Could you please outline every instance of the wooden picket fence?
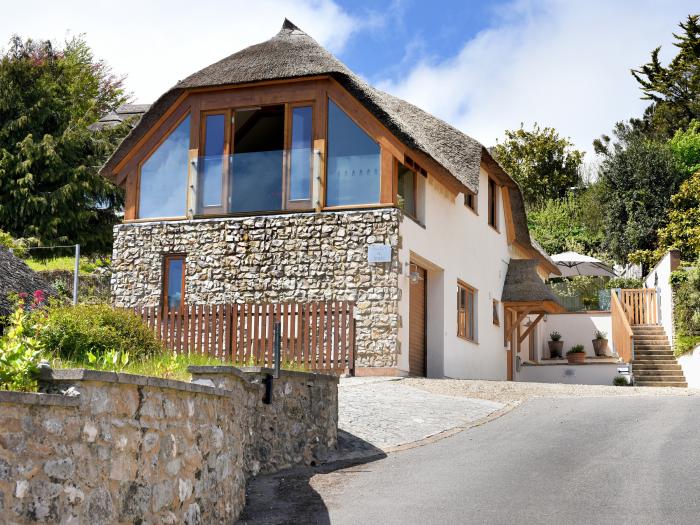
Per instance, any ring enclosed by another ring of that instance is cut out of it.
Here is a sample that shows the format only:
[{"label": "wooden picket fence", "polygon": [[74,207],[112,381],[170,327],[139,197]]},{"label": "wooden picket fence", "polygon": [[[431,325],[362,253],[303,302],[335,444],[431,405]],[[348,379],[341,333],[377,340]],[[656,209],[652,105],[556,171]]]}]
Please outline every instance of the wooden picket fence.
[{"label": "wooden picket fence", "polygon": [[291,366],[310,371],[327,371],[331,374],[354,370],[355,343],[354,303],[347,301],[328,301],[303,303],[261,303],[186,305],[181,312],[163,312],[160,306],[141,306],[133,309],[154,332],[169,350],[178,353],[191,353],[216,357],[236,364],[272,367],[274,363],[273,338],[275,322],[279,322],[281,330],[281,361],[284,366]]}]

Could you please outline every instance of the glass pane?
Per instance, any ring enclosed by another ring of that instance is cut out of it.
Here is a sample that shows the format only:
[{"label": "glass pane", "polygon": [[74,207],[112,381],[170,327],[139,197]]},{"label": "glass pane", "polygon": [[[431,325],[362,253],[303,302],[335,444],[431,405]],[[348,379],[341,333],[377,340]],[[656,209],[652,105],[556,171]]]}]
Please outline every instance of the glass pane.
[{"label": "glass pane", "polygon": [[200,159],[200,175],[199,186],[201,206],[222,206],[222,179],[224,167],[224,159],[223,155],[225,143],[225,114],[216,114],[206,116],[205,131],[205,156]]},{"label": "glass pane", "polygon": [[177,311],[180,307],[182,296],[182,282],[184,267],[184,259],[176,258],[178,259],[168,259],[168,269],[167,274],[168,278],[167,289],[167,307],[169,311]]},{"label": "glass pane", "polygon": [[470,291],[467,293],[468,303],[467,309],[468,313],[468,328],[467,326],[468,332],[467,337],[470,339],[474,339],[474,293]]},{"label": "glass pane", "polygon": [[415,173],[402,164],[399,164],[398,175],[398,203],[400,208],[407,214],[413,217],[416,217],[415,180]]},{"label": "glass pane", "polygon": [[379,203],[380,194],[380,147],[359,127],[334,103],[329,100],[328,115],[328,148],[326,204],[330,206]]},{"label": "glass pane", "polygon": [[270,106],[258,109],[237,111],[235,115],[234,150],[232,157],[231,194],[231,211],[236,212],[261,211],[271,211],[282,210],[282,180],[284,137],[284,106]]},{"label": "glass pane", "polygon": [[292,128],[290,160],[291,167],[290,172],[290,177],[289,200],[306,200],[310,199],[311,164],[312,158],[312,107],[299,107],[292,110]]},{"label": "glass pane", "polygon": [[188,172],[188,156],[190,132],[190,119],[188,115],[143,164],[140,171],[139,194],[139,218],[148,218],[179,217],[186,215],[187,186]]}]

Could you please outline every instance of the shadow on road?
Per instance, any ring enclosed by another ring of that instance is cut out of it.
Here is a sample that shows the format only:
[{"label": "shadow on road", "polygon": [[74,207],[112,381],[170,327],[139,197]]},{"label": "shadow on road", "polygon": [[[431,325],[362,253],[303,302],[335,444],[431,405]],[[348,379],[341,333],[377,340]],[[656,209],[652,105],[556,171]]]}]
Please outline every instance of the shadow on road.
[{"label": "shadow on road", "polygon": [[330,524],[328,508],[319,494],[311,485],[311,480],[314,476],[372,462],[387,457],[384,452],[370,443],[344,431],[338,431],[338,449],[328,463],[316,466],[295,467],[272,474],[258,476],[249,483],[246,493],[246,505],[238,521],[239,525],[278,525],[303,523]]}]

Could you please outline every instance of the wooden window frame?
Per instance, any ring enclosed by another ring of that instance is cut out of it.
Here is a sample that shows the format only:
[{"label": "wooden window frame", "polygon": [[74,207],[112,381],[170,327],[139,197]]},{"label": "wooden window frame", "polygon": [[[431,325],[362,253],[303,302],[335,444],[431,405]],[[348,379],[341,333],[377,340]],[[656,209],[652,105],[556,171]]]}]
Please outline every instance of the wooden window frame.
[{"label": "wooden window frame", "polygon": [[[496,231],[500,233],[499,222],[499,215],[498,196],[500,187],[496,180],[491,177],[488,177],[488,206],[487,221],[488,225]],[[491,218],[493,215],[493,225],[491,222]]]},{"label": "wooden window frame", "polygon": [[232,109],[228,109],[200,111],[200,118],[199,131],[200,135],[199,142],[200,146],[199,158],[206,156],[206,128],[207,116],[224,114],[224,136],[221,190],[221,206],[203,206],[202,199],[199,189],[200,185],[199,176],[199,160],[197,167],[197,202],[196,215],[207,216],[211,215],[224,214],[228,213],[229,190],[230,156],[232,152],[233,142],[233,130]]},{"label": "wooden window frame", "polygon": [[[478,195],[476,194],[468,192],[464,194],[464,205],[472,212],[478,216],[478,211],[477,207],[478,201]],[[470,202],[468,202],[471,201],[471,205]]]},{"label": "wooden window frame", "polygon": [[[136,196],[134,204],[134,211],[135,221],[139,221],[180,220],[187,218],[188,201],[189,185],[190,183],[188,175],[187,190],[184,194],[185,206],[185,214],[181,216],[157,217],[140,217],[141,183],[142,167],[186,118],[190,116],[191,112],[187,110],[168,128],[153,146],[137,163],[136,176],[136,186],[135,190]],[[188,164],[187,169],[189,173],[189,147],[188,150]],[[190,120],[190,129],[192,124],[192,120]]]},{"label": "wooden window frame", "polygon": [[498,300],[494,299],[492,301],[492,319],[493,325],[498,326],[500,326],[500,303]]},{"label": "wooden window frame", "polygon": [[[316,103],[312,100],[297,102],[285,103],[285,128],[283,164],[283,211],[289,210],[293,211],[308,210],[313,209],[314,164],[314,139],[317,133],[316,124]],[[293,110],[300,107],[309,107],[312,112],[311,148],[309,186],[309,199],[290,200],[292,140],[293,118]]]},{"label": "wooden window frame", "polygon": [[168,287],[169,283],[170,261],[177,260],[182,260],[182,266],[181,291],[180,308],[177,312],[181,313],[184,311],[185,301],[186,265],[186,254],[182,253],[175,254],[168,254],[163,257],[163,272],[161,306],[162,312],[166,314],[169,312],[168,306]]},{"label": "wooden window frame", "polygon": [[[477,341],[477,312],[478,306],[477,302],[478,294],[478,290],[462,281],[458,279],[457,284],[457,337],[469,342],[476,343]],[[469,317],[468,304],[468,297],[464,308],[465,314],[465,323],[463,327],[460,320],[460,293],[464,289],[467,294],[473,294],[473,310],[471,318]],[[471,321],[472,337],[468,336],[470,323]]]},{"label": "wooden window frame", "polygon": [[[418,173],[415,168],[412,167],[403,162],[401,162],[396,159],[394,165],[397,180],[396,185],[396,202],[398,208],[399,187],[398,180],[399,174],[399,170],[401,166],[405,167],[413,176],[413,182],[415,214],[411,214],[400,208],[405,215],[410,218],[419,223],[420,222],[417,216],[418,206]],[[427,174],[423,176],[427,177]]]}]

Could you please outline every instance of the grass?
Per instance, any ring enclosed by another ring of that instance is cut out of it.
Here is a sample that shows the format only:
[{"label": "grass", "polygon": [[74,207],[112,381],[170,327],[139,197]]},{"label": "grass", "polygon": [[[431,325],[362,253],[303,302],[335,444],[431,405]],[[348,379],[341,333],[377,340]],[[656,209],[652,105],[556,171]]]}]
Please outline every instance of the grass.
[{"label": "grass", "polygon": [[[73,256],[65,256],[48,259],[41,259],[29,258],[24,260],[33,271],[42,271],[65,270],[74,271],[75,259]],[[81,257],[79,270],[81,274],[89,274],[93,272],[97,266],[96,264],[85,257]]]},{"label": "grass", "polygon": [[[188,366],[234,366],[238,367],[257,366],[253,361],[245,362],[233,362],[215,357],[197,354],[179,355],[167,353],[136,361],[130,361],[125,365],[112,366],[80,360],[70,360],[55,358],[48,359],[53,369],[68,368],[82,368],[94,370],[112,371],[184,381],[191,381],[191,374],[187,371]],[[291,371],[308,371],[308,369],[297,363],[286,362],[281,364],[281,369]]]}]

